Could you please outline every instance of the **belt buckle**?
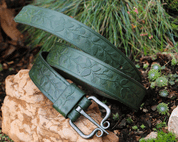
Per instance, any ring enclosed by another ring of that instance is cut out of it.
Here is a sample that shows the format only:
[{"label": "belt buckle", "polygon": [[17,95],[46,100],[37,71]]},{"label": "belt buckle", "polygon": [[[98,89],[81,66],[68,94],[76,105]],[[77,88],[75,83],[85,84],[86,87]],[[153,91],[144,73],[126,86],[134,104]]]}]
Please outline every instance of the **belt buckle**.
[{"label": "belt buckle", "polygon": [[[104,108],[105,108],[106,112],[106,115],[101,122],[100,125],[96,122],[86,113],[84,111],[79,105],[76,109],[76,111],[77,111],[88,119],[94,124],[98,127],[92,131],[89,135],[85,135],[70,119],[69,122],[69,123],[80,136],[86,139],[88,139],[94,136],[96,132],[96,136],[99,137],[103,136],[104,132],[107,134],[109,134],[105,129],[109,128],[110,124],[108,121],[105,120],[108,119],[109,115],[110,117],[111,112],[110,108],[95,97],[93,96],[91,96],[87,98],[90,100],[93,100],[98,104]],[[102,132],[100,133],[102,134],[98,135],[98,131]],[[106,125],[107,122],[107,126],[103,126]]]}]

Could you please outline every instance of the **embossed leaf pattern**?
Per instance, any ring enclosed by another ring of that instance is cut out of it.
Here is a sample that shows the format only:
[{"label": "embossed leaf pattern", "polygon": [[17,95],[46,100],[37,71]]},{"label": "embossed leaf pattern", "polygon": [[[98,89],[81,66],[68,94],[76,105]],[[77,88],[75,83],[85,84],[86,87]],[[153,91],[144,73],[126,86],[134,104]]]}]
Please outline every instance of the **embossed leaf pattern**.
[{"label": "embossed leaf pattern", "polygon": [[51,74],[47,68],[43,68],[43,74],[47,76],[47,75],[50,76],[50,74]]},{"label": "embossed leaf pattern", "polygon": [[86,66],[89,67],[92,65],[90,59],[87,58],[86,61]]},{"label": "embossed leaf pattern", "polygon": [[66,28],[71,28],[75,26],[71,23],[71,22],[70,20],[70,22],[66,22],[65,25]]},{"label": "embossed leaf pattern", "polygon": [[82,27],[81,29],[79,29],[80,34],[84,35],[86,32]]},{"label": "embossed leaf pattern", "polygon": [[74,59],[76,63],[77,63],[83,60],[84,59],[80,56],[78,56],[78,57]]},{"label": "embossed leaf pattern", "polygon": [[65,21],[64,18],[61,17],[60,20],[58,20],[54,21],[53,29],[55,32],[59,32],[64,30]]},{"label": "embossed leaf pattern", "polygon": [[87,67],[85,63],[81,63],[80,65],[82,68],[86,68]]},{"label": "embossed leaf pattern", "polygon": [[64,30],[64,26],[60,25],[58,26],[54,29],[56,32],[59,32]]},{"label": "embossed leaf pattern", "polygon": [[129,68],[128,64],[123,64],[123,70],[129,70]]},{"label": "embossed leaf pattern", "polygon": [[101,78],[100,77],[100,82],[103,86],[104,85],[108,82],[107,81]]},{"label": "embossed leaf pattern", "polygon": [[73,34],[73,39],[76,40],[80,40],[80,36],[74,33]]},{"label": "embossed leaf pattern", "polygon": [[94,45],[90,48],[92,48],[93,55],[96,55],[98,51],[98,47]]},{"label": "embossed leaf pattern", "polygon": [[120,92],[122,99],[125,99],[127,97],[128,89],[126,88],[122,88],[120,91]]},{"label": "embossed leaf pattern", "polygon": [[96,42],[100,40],[100,38],[96,36],[95,35],[92,39],[93,42]]},{"label": "embossed leaf pattern", "polygon": [[40,15],[36,15],[32,17],[32,21],[39,24],[43,24],[44,20],[44,17]]},{"label": "embossed leaf pattern", "polygon": [[92,67],[92,71],[96,72],[102,69],[97,65],[95,65]]},{"label": "embossed leaf pattern", "polygon": [[64,102],[60,105],[63,106],[68,102],[66,101],[70,101],[76,99],[72,96],[71,96],[74,92],[75,91],[75,87],[71,86],[68,86],[68,87],[65,93],[64,94],[63,93],[61,97],[63,101]]},{"label": "embossed leaf pattern", "polygon": [[42,77],[40,81],[41,86],[42,85],[46,82],[46,78],[44,77]]},{"label": "embossed leaf pattern", "polygon": [[132,86],[131,85],[130,90],[134,93],[138,91],[136,89],[138,88],[136,88]]},{"label": "embossed leaf pattern", "polygon": [[69,64],[68,63],[68,68],[72,70],[73,69],[75,68],[75,65],[71,63],[71,60]]},{"label": "embossed leaf pattern", "polygon": [[91,69],[85,69],[81,74],[82,77],[85,77],[91,74]]},{"label": "embossed leaf pattern", "polygon": [[102,57],[102,58],[106,56],[103,56],[107,53],[102,51],[104,50],[100,49],[98,51],[98,55]]},{"label": "embossed leaf pattern", "polygon": [[78,73],[80,74],[80,71],[78,63],[76,67]]},{"label": "embossed leaf pattern", "polygon": [[93,74],[91,81],[94,83],[96,83],[97,80],[95,75]]},{"label": "embossed leaf pattern", "polygon": [[55,86],[51,85],[50,86],[48,90],[48,94],[51,96],[52,94],[53,98],[57,99],[57,95],[58,94],[54,93],[58,91],[55,91]]},{"label": "embossed leaf pattern", "polygon": [[110,78],[114,77],[112,76],[114,75],[110,72],[106,75]]},{"label": "embossed leaf pattern", "polygon": [[128,79],[122,79],[120,82],[121,85],[123,86],[127,84],[128,83]]},{"label": "embossed leaf pattern", "polygon": [[[122,64],[122,66],[124,62],[118,60],[126,60],[121,55],[115,52],[115,50],[112,50],[108,44],[104,42],[103,43],[105,44],[100,45],[101,41],[103,39],[98,38],[97,35],[94,34],[84,27],[73,21],[72,20],[68,22],[68,20],[63,18],[62,14],[61,16],[60,14],[60,20],[55,20],[58,19],[59,19],[59,17],[54,15],[50,15],[52,16],[47,18],[46,16],[46,19],[43,15],[38,17],[37,18],[36,16],[34,21],[42,22],[46,23],[46,20],[45,22],[43,21],[47,19],[50,21],[53,31],[58,32],[62,31],[66,28],[67,30],[71,30],[68,32],[73,32],[74,29],[76,34],[77,32],[81,35],[79,37],[81,38],[80,40],[81,42],[84,40],[89,38],[91,43],[90,44],[90,45],[87,45],[85,40],[83,43],[78,43],[79,44],[88,47],[85,49],[89,51],[87,52],[98,56],[99,55],[101,57],[97,57],[100,59],[104,61],[106,61],[106,63],[110,64],[110,61],[112,65],[118,69],[120,69],[118,64]],[[131,65],[126,62],[127,63],[126,66],[123,66],[122,70],[124,70],[124,72],[130,76],[135,78],[135,79],[139,77]],[[26,14],[27,16],[23,16],[24,18],[28,17],[29,21],[30,20],[32,19],[28,16],[30,15],[37,15],[40,13],[44,14],[44,10],[40,10],[40,12],[33,8],[30,7],[25,9],[28,9],[21,14],[24,15]],[[95,50],[89,50],[91,49],[91,45],[95,45],[97,46],[99,45],[106,51],[102,52],[99,52],[99,54],[97,54],[98,51],[94,49]],[[43,25],[45,29],[45,27],[47,25]],[[77,37],[75,36],[71,38],[73,38]],[[104,55],[108,53],[108,55]],[[49,18],[53,17],[52,18],[52,19]],[[82,36],[83,36],[82,39],[81,36]],[[72,39],[74,40],[76,39]],[[139,80],[138,78],[137,80]],[[108,57],[105,57],[106,56]]]},{"label": "embossed leaf pattern", "polygon": [[[37,80],[36,80],[40,85],[41,87],[42,85],[43,90],[47,92],[50,98],[48,99],[57,99],[58,95],[60,95],[63,91],[64,90],[66,85],[57,77],[51,72],[47,69],[47,68],[43,63],[39,61],[40,62],[37,62],[34,64],[35,68],[35,75],[37,78]],[[38,61],[38,57],[37,60]]]}]

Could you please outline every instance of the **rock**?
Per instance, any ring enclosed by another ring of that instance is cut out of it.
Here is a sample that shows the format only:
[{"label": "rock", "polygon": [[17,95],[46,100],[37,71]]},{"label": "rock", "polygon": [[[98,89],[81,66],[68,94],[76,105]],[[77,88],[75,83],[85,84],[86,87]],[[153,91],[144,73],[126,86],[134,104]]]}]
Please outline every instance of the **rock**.
[{"label": "rock", "polygon": [[169,118],[168,125],[168,131],[170,131],[176,134],[176,137],[178,137],[178,105],[172,112]]},{"label": "rock", "polygon": [[143,109],[142,111],[146,113],[148,112],[148,109]]},{"label": "rock", "polygon": [[155,106],[151,106],[152,111],[156,111],[157,107],[157,105],[153,105]]},{"label": "rock", "polygon": [[116,135],[120,135],[121,132],[118,130],[114,130],[114,132]]},{"label": "rock", "polygon": [[144,139],[146,140],[149,139],[153,139],[157,137],[157,132],[151,132],[151,133],[147,135]]},{"label": "rock", "polygon": [[[52,102],[47,99],[33,83],[30,78],[28,74],[29,70],[22,70],[16,75],[11,75],[7,77],[5,81],[6,85],[6,96],[3,103],[2,110],[2,132],[6,134],[13,140],[16,142],[41,142],[39,141],[48,142],[65,142],[63,141],[70,142],[118,142],[119,138],[115,134],[111,132],[107,135],[100,138],[95,136],[91,139],[87,140],[80,137],[70,125],[68,119],[66,119],[52,107]],[[75,124],[86,134],[88,134],[96,127],[89,120],[81,116]],[[98,105],[93,102],[86,112],[97,121],[101,121],[101,114],[99,111]]]}]

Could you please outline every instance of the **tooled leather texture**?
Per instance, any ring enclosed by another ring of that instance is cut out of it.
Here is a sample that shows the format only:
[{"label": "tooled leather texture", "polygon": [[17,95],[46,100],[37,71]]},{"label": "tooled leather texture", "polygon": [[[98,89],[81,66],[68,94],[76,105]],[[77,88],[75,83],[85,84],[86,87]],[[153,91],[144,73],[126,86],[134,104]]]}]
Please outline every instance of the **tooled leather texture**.
[{"label": "tooled leather texture", "polygon": [[113,45],[103,37],[83,24],[61,13],[47,9],[36,7],[37,6],[28,5],[22,9],[20,13],[16,16],[14,20],[17,22],[23,23],[29,25],[42,29],[55,35],[67,41],[72,44],[81,49],[85,52],[103,61],[119,70],[120,70],[129,76],[140,82],[141,82],[141,77],[139,72],[132,62],[119,50],[118,51],[114,45]]},{"label": "tooled leather texture", "polygon": [[[86,87],[89,85],[102,91],[105,92],[104,97],[105,95],[105,98],[107,93],[107,97],[117,100],[131,107],[131,108],[138,109],[143,98],[145,93],[145,88],[138,82],[132,79],[126,75],[112,67],[97,59],[85,53],[61,44],[56,44],[47,57],[47,61],[50,65],[59,69],[73,76],[73,78],[77,78],[79,84],[84,85],[83,81],[87,84]],[[104,94],[101,92],[100,95]]]},{"label": "tooled leather texture", "polygon": [[[37,59],[29,73],[30,77],[35,84],[41,91],[46,97],[54,103],[53,105],[57,111],[59,111],[63,116],[67,118],[69,114],[70,116],[71,116],[70,119],[74,121],[80,116],[77,112],[72,111],[76,106],[76,104],[81,103],[81,104],[86,104],[86,106],[80,106],[83,107],[88,107],[90,104],[90,102],[87,98],[88,102],[86,103],[84,103],[87,100],[83,99],[85,93],[83,92],[73,84],[68,83],[65,79],[61,76],[51,67],[47,64],[40,52],[40,54]],[[70,114],[72,112],[73,115],[72,116]],[[83,103],[82,102],[80,101],[83,101]]]},{"label": "tooled leather texture", "polygon": [[[76,104],[83,100],[83,93],[79,92],[79,96],[75,95],[74,91],[69,84],[61,75],[66,75],[77,81],[80,84],[95,88],[93,90],[103,96],[117,100],[138,111],[138,109],[143,98],[146,93],[145,88],[138,82],[141,82],[141,77],[139,72],[132,62],[119,50],[106,39],[100,35],[83,24],[77,21],[76,20],[56,11],[55,11],[30,5],[24,7],[18,15],[13,19],[17,22],[29,25],[44,30],[53,34],[61,38],[74,45],[85,52],[81,52],[72,48],[67,47],[64,45],[60,45],[56,44],[57,47],[53,48],[50,52],[47,58],[48,63],[43,59],[39,57],[32,68],[29,74],[37,86],[55,105],[59,110],[57,110],[66,117],[71,110],[70,104],[73,104],[72,107]],[[57,72],[49,66],[51,65],[59,69],[57,74]],[[74,103],[72,102],[75,98],[79,100]],[[64,91],[67,90],[67,93]]]}]

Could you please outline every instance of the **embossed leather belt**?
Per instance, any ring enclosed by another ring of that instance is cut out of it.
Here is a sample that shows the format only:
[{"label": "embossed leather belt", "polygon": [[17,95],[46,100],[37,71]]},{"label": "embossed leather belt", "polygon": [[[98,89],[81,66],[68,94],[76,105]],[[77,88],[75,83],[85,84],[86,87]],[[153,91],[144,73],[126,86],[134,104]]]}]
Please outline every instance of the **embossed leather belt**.
[{"label": "embossed leather belt", "polygon": [[[142,100],[146,92],[145,88],[140,84],[141,80],[141,77],[139,72],[131,61],[119,50],[106,39],[85,25],[59,12],[30,5],[23,8],[14,20],[17,22],[33,26],[42,29],[55,35],[74,45],[83,51],[78,50],[65,45],[56,43],[49,53],[41,51],[29,73],[31,79],[44,95],[54,103],[53,107],[65,117],[70,119],[70,125],[84,138],[91,138],[96,132],[101,131],[100,135],[96,134],[98,137],[102,136],[104,132],[108,134],[106,130],[110,125],[108,121],[106,121],[110,114],[110,109],[96,98],[93,96],[86,98],[85,93],[76,86],[76,85],[68,83],[64,78],[69,78],[78,84],[91,89],[98,94],[119,101],[133,109],[138,110]],[[99,125],[83,111],[88,108],[91,103],[91,99],[93,100],[106,109],[106,115]],[[87,135],[83,134],[75,125],[74,123],[81,114],[84,115],[98,127],[91,134]]]}]

